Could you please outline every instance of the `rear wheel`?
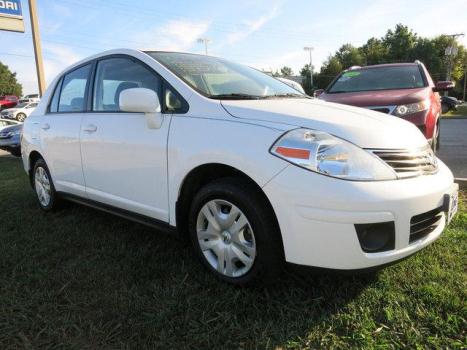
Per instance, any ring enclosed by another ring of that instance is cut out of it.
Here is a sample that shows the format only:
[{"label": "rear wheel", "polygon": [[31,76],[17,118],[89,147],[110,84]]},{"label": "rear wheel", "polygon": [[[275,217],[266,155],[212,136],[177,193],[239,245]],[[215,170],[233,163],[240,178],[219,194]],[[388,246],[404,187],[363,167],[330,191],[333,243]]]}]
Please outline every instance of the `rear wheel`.
[{"label": "rear wheel", "polygon": [[41,208],[46,211],[51,211],[57,208],[59,204],[59,199],[55,190],[49,170],[44,160],[39,158],[34,165],[32,176],[32,181],[38,202]]},{"label": "rear wheel", "polygon": [[275,217],[270,206],[254,187],[240,179],[230,178],[225,178],[210,183],[201,189],[196,195],[190,210],[189,225],[190,236],[196,253],[208,270],[224,281],[238,285],[247,285],[262,281],[271,281],[280,271],[283,260],[282,246],[280,234]]}]

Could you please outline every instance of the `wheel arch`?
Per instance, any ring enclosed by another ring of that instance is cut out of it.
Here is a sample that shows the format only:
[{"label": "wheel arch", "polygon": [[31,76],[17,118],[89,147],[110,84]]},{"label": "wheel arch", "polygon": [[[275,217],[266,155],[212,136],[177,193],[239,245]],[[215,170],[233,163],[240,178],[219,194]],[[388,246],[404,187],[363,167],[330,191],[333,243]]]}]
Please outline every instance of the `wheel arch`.
[{"label": "wheel arch", "polygon": [[38,152],[38,151],[34,150],[30,152],[28,156],[28,173],[31,186],[33,185],[33,181],[32,178],[34,166],[38,159],[44,159],[42,155]]},{"label": "wheel arch", "polygon": [[[232,166],[220,163],[207,163],[198,166],[190,171],[184,178],[180,185],[175,208],[175,216],[177,229],[182,236],[187,236],[188,230],[188,214],[192,200],[198,191],[204,186],[212,181],[224,178],[237,178],[246,182],[256,189],[264,201],[274,218],[276,226],[280,233],[280,227],[272,205],[260,185],[248,175],[240,170]],[[282,233],[281,235],[281,244],[283,252]]]}]

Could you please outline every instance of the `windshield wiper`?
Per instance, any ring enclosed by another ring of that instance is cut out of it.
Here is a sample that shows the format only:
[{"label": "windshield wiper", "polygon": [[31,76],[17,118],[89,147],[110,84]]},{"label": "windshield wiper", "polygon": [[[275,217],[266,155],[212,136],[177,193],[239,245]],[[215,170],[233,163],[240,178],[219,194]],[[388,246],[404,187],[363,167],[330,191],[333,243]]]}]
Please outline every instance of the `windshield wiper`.
[{"label": "windshield wiper", "polygon": [[264,98],[272,99],[277,98],[310,98],[309,96],[297,93],[284,93],[286,94],[281,94],[265,95]]},{"label": "windshield wiper", "polygon": [[244,99],[248,100],[257,99],[261,99],[265,97],[263,96],[253,95],[249,94],[237,93],[232,93],[228,94],[220,94],[208,96],[213,99]]}]

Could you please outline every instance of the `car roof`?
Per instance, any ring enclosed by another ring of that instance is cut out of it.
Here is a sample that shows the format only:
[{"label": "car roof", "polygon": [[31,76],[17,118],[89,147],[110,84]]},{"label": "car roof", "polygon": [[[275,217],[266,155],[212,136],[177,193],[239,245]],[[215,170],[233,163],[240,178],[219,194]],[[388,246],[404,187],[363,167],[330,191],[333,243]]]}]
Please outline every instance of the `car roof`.
[{"label": "car roof", "polygon": [[416,66],[420,65],[420,63],[414,62],[403,62],[399,63],[392,63],[373,65],[357,67],[352,68],[351,70],[371,69],[381,68],[386,67],[391,67],[410,66]]}]

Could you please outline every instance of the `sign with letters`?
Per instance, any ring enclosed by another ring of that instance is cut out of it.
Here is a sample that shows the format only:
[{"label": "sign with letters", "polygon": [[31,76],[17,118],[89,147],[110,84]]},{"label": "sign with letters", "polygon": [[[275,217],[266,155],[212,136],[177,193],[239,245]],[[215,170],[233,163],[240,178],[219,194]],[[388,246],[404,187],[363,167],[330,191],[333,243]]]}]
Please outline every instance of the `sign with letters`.
[{"label": "sign with letters", "polygon": [[24,32],[24,25],[22,13],[21,0],[0,0],[0,30],[4,30],[18,32]]}]

